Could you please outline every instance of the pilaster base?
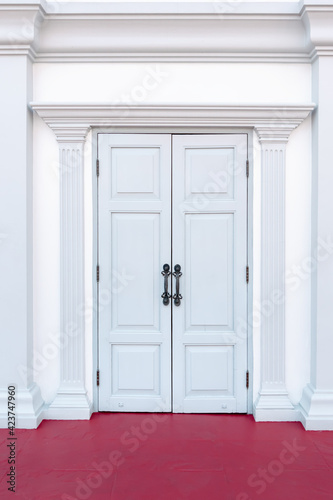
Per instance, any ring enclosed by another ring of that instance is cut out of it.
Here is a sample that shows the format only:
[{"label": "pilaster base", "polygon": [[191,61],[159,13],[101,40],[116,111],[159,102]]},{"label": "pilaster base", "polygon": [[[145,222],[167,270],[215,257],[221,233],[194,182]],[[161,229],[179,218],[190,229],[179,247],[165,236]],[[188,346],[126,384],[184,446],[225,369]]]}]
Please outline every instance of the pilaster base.
[{"label": "pilaster base", "polygon": [[310,383],[304,389],[301,401],[299,406],[300,420],[306,430],[333,430],[333,390],[329,391],[322,391],[316,390]]},{"label": "pilaster base", "polygon": [[92,413],[92,405],[88,398],[85,390],[67,390],[58,392],[57,396],[44,413],[44,418],[51,420],[89,420]]},{"label": "pilaster base", "polygon": [[257,400],[254,405],[253,414],[256,421],[299,421],[299,413],[295,407],[291,402],[288,396],[287,392],[261,392]]},{"label": "pilaster base", "polygon": [[[24,389],[18,389],[15,396],[15,412],[16,416],[15,421],[15,427],[22,429],[33,429],[37,428],[43,419],[44,403],[38,386],[34,383],[30,388]],[[5,413],[0,413],[0,428],[8,428],[8,417],[7,413],[8,397],[8,389],[0,389],[0,407]]]}]

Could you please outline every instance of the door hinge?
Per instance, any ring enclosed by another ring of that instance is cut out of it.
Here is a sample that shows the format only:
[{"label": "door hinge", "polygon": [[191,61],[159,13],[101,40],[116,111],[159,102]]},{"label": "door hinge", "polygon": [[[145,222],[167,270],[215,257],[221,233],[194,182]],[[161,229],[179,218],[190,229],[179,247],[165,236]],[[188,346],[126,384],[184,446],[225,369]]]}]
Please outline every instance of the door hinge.
[{"label": "door hinge", "polygon": [[97,265],[96,270],[96,278],[97,282],[99,282],[100,274],[100,270],[99,265]]},{"label": "door hinge", "polygon": [[99,164],[99,159],[97,159],[96,162],[96,176],[99,177],[99,167],[100,169]]},{"label": "door hinge", "polygon": [[247,158],[246,163],[246,174],[248,178],[249,176],[249,161]]},{"label": "door hinge", "polygon": [[96,378],[97,386],[101,385],[100,384],[100,372],[101,371],[97,370],[97,376]]},{"label": "door hinge", "polygon": [[248,390],[249,386],[249,372],[247,369],[246,376],[246,387]]},{"label": "door hinge", "polygon": [[246,266],[246,283],[249,283],[249,266]]}]

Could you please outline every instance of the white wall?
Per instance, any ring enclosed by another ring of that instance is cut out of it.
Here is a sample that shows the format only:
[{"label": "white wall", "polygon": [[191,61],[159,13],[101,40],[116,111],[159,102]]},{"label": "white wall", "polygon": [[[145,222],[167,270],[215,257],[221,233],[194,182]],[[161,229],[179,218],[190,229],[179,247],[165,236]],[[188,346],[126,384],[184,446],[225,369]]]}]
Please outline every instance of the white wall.
[{"label": "white wall", "polygon": [[[173,63],[167,64],[144,63],[90,64],[37,63],[34,67],[34,101],[80,102],[87,101],[96,102],[169,103],[311,103],[311,66],[304,64]],[[59,360],[49,333],[59,334],[59,195],[57,172],[58,152],[55,138],[49,128],[36,116],[34,123],[34,331],[36,352],[41,353],[47,348],[52,358],[36,374],[36,381],[41,387],[43,396],[47,402],[51,401],[57,390]],[[309,379],[310,339],[310,276],[295,281],[295,265],[302,265],[303,259],[310,254],[310,233],[311,141],[310,118],[291,135],[287,151],[286,200],[286,268],[289,272],[289,284],[286,290],[287,387],[293,402],[298,403],[303,388]],[[92,243],[92,188],[91,135],[89,135],[85,156],[86,272],[86,302],[92,301],[91,261]],[[255,140],[254,191],[254,303],[260,303],[260,277],[258,273],[260,254],[260,160],[259,145]],[[92,377],[89,369],[92,365],[92,325],[89,314],[87,318],[86,347],[88,366],[87,381],[90,397],[92,397]],[[259,327],[255,324],[254,333],[254,399],[258,390],[260,361],[259,342]]]},{"label": "white wall", "polygon": [[33,170],[33,185],[34,265],[34,358],[35,380],[41,387],[44,400],[49,404],[54,397],[59,383],[59,350],[57,346],[57,339],[59,338],[60,322],[59,310],[60,306],[60,259],[59,224],[60,220],[59,211],[59,188],[58,147],[53,133],[40,118],[35,115],[34,119]]},{"label": "white wall", "polygon": [[[86,63],[37,63],[34,67],[34,100],[48,101],[135,102],[168,102],[247,103],[252,102],[261,103],[298,103],[311,102],[311,66],[304,64],[275,64],[254,63],[248,64],[228,63],[96,63],[92,64]],[[157,68],[164,72],[153,90],[142,89],[146,84],[144,79]]]}]

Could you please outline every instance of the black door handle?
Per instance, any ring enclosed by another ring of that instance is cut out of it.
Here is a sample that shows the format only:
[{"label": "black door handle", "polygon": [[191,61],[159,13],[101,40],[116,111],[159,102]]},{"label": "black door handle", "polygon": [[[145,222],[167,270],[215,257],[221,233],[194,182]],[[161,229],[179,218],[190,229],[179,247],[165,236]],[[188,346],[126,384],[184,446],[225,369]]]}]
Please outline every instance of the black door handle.
[{"label": "black door handle", "polygon": [[166,307],[168,305],[170,301],[168,300],[171,298],[171,294],[169,293],[168,292],[168,279],[171,273],[170,271],[170,267],[168,264],[164,264],[163,266],[163,270],[161,273],[164,278],[164,292],[161,296],[163,299],[163,303]]},{"label": "black door handle", "polygon": [[174,266],[174,270],[173,275],[176,279],[176,293],[173,295],[174,303],[175,306],[179,306],[181,302],[182,296],[179,292],[179,280],[182,275],[181,268],[181,266],[177,264],[177,265]]}]

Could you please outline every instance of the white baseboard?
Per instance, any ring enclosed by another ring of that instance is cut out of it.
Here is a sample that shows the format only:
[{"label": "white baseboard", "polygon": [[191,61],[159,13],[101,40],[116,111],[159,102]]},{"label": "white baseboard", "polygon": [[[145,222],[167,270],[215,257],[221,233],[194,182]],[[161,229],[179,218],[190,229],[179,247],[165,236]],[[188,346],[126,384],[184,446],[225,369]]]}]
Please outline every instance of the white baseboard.
[{"label": "white baseboard", "polygon": [[299,406],[300,420],[306,430],[333,430],[333,391],[324,391],[316,390],[310,383],[304,389],[301,401]]},{"label": "white baseboard", "polygon": [[[28,429],[36,429],[43,419],[44,403],[43,399],[42,399],[39,387],[35,383],[27,389],[18,389],[15,395],[15,428]],[[8,428],[8,416],[7,412],[8,400],[8,390],[3,388],[0,392],[0,407],[4,409],[0,415],[0,428]]]}]

